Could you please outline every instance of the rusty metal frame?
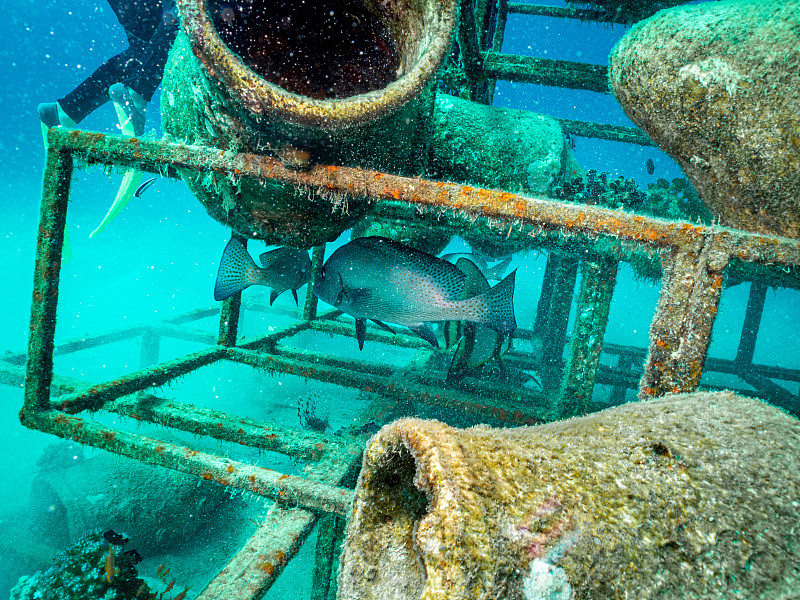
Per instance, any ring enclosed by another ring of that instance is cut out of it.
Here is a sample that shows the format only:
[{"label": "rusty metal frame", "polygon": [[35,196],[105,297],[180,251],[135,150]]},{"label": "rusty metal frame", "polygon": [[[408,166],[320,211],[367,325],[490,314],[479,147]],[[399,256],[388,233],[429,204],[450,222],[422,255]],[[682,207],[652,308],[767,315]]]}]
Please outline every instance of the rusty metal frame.
[{"label": "rusty metal frame", "polygon": [[[359,449],[314,434],[233,418],[220,413],[147,397],[124,398],[223,359],[372,391],[387,397],[414,398],[513,422],[533,422],[544,419],[536,408],[519,401],[480,402],[468,394],[394,381],[379,367],[307,352],[276,351],[277,341],[309,328],[343,334],[343,325],[329,320],[304,320],[241,346],[235,346],[238,305],[224,307],[218,343],[196,353],[51,399],[55,326],[62,247],[73,162],[135,168],[176,178],[178,169],[223,176],[273,179],[352,197],[369,198],[375,210],[387,204],[404,203],[422,209],[439,211],[513,230],[621,240],[662,256],[664,271],[661,298],[653,321],[645,370],[639,385],[641,398],[694,390],[699,385],[725,269],[731,259],[787,268],[800,266],[800,241],[659,219],[601,208],[563,203],[513,193],[350,168],[318,165],[307,171],[289,170],[271,156],[225,153],[217,149],[75,131],[53,129],[49,131],[38,237],[24,397],[20,418],[26,426],[265,496],[277,502],[267,521],[285,532],[266,545],[261,528],[252,541],[256,551],[241,551],[200,596],[205,599],[231,597],[230,581],[247,579],[250,590],[242,598],[262,595],[308,534],[320,513],[346,516],[353,492],[340,484],[358,465]],[[111,410],[136,419],[151,421],[229,441],[248,444],[319,462],[308,478],[287,475],[95,423],[79,416],[82,411]],[[596,343],[598,333],[592,326],[607,307],[616,264],[592,265],[585,271],[581,295],[598,299],[582,327]],[[578,373],[565,374],[565,390],[587,395]],[[587,346],[590,370],[596,371],[599,345]],[[587,362],[573,340],[573,360],[585,369]],[[306,316],[313,317],[314,306],[306,308]],[[374,332],[376,340],[387,334]],[[584,375],[593,382],[594,372]]]}]

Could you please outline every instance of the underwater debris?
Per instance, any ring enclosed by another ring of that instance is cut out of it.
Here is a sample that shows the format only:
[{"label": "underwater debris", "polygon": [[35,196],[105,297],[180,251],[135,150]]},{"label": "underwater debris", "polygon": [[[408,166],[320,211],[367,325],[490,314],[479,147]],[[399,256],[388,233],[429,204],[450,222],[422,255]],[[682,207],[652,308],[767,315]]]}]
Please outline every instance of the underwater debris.
[{"label": "underwater debris", "polygon": [[17,584],[11,591],[10,600],[78,600],[93,598],[108,600],[132,600],[136,598],[155,598],[145,581],[139,578],[133,558],[127,553],[115,555],[116,546],[109,544],[101,531],[97,530],[80,539],[56,557],[55,563],[52,567],[29,576],[21,577]]},{"label": "underwater debris", "polygon": [[329,416],[318,413],[317,404],[319,397],[315,394],[310,394],[299,399],[297,408],[298,412],[298,416],[301,426],[305,429],[323,434],[329,427]]}]

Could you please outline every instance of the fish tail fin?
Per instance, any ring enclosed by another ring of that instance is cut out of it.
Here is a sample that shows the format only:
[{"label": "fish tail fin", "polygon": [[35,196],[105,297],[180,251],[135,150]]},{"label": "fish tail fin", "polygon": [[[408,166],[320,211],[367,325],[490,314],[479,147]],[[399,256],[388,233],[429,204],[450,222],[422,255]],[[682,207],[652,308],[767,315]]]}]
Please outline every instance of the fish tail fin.
[{"label": "fish tail fin", "polygon": [[511,256],[508,256],[495,265],[487,269],[486,274],[487,279],[499,281],[502,279],[504,274],[511,263]]},{"label": "fish tail fin", "polygon": [[491,329],[504,335],[510,335],[516,328],[516,322],[514,314],[513,297],[515,286],[515,270],[491,289],[484,292],[481,296],[487,310],[485,316],[481,322]]},{"label": "fish tail fin", "polygon": [[244,244],[238,238],[231,238],[222,255],[214,290],[214,298],[218,301],[226,299],[240,292],[251,285],[260,283],[263,276],[263,270],[259,268],[250,256]]}]

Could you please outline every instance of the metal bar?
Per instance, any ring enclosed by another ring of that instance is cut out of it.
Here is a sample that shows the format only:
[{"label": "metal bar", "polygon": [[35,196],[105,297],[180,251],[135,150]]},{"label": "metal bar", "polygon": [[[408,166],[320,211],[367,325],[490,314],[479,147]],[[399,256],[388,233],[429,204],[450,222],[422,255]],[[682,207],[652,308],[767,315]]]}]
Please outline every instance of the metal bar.
[{"label": "metal bar", "polygon": [[143,397],[129,397],[116,400],[107,404],[105,410],[140,421],[148,422],[184,431],[196,435],[203,435],[268,451],[281,453],[301,460],[318,461],[331,452],[341,452],[346,444],[328,436],[214,410],[148,395]]},{"label": "metal bar", "polygon": [[751,373],[746,373],[741,376],[745,381],[756,389],[762,399],[767,398],[773,404],[800,418],[800,398],[791,393],[783,387],[777,384],[768,378]]},{"label": "metal bar", "polygon": [[135,167],[150,172],[169,167],[171,176],[178,167],[200,172],[236,173],[240,176],[251,176],[320,188],[354,197],[370,197],[378,205],[382,201],[397,201],[489,219],[502,219],[507,226],[531,227],[533,236],[536,228],[558,231],[566,235],[608,236],[620,240],[636,242],[644,249],[692,247],[709,234],[717,236],[731,255],[739,260],[780,266],[800,266],[800,241],[708,226],[665,220],[609,209],[562,202],[458,184],[407,177],[347,167],[317,165],[306,171],[288,169],[271,156],[237,154],[232,159],[218,149],[76,131],[66,133],[52,128],[49,133],[51,143],[61,144],[65,149],[79,153],[89,162]]},{"label": "metal bar", "polygon": [[157,364],[159,361],[160,345],[161,337],[157,332],[152,329],[145,329],[142,334],[140,342],[140,368],[145,368]]},{"label": "metal bar", "polygon": [[22,412],[46,410],[49,404],[50,388],[53,375],[53,356],[61,262],[70,186],[73,169],[73,156],[56,145],[49,145],[47,153],[44,173],[35,263],[24,397]]},{"label": "metal bar", "polygon": [[569,257],[565,257],[555,254],[551,254],[547,261],[553,260],[554,266],[552,273],[553,281],[547,305],[547,313],[543,324],[545,328],[541,335],[542,345],[540,367],[540,374],[544,389],[550,389],[557,388],[562,381],[563,369],[563,354],[566,343],[568,322],[574,293],[579,261]]},{"label": "metal bar", "polygon": [[510,2],[508,5],[508,12],[515,14],[574,19],[584,20],[607,21],[602,18],[603,11],[592,9],[578,9],[547,6],[517,2]]},{"label": "metal bar", "polygon": [[317,314],[318,300],[316,296],[313,292],[313,287],[316,281],[317,274],[324,264],[326,244],[313,247],[311,260],[312,264],[312,269],[311,278],[306,288],[306,294],[303,311],[303,319],[307,321],[312,321],[316,319]]},{"label": "metal bar", "polygon": [[482,54],[480,52],[474,7],[474,0],[460,0],[460,14],[458,36],[458,42],[461,53],[462,63],[467,80],[466,90],[468,94],[468,100],[477,101],[479,93],[479,86],[485,79]]},{"label": "metal bar", "polygon": [[606,66],[579,62],[507,54],[490,51],[485,53],[483,63],[485,75],[490,78],[570,89],[578,89],[597,92],[606,94],[610,93],[608,78],[608,70]]},{"label": "metal bar", "polygon": [[214,362],[225,356],[226,349],[218,347],[212,347],[180,358],[155,365],[104,383],[94,385],[89,389],[55,399],[51,404],[48,400],[48,407],[69,413],[75,413],[85,410],[100,410],[105,403],[135,392],[165,384],[171,380]]},{"label": "metal bar", "polygon": [[282,508],[273,504],[269,509],[265,518],[259,525],[255,533],[194,600],[257,600],[263,597],[305,542],[317,519],[315,514],[307,510]]},{"label": "metal bar", "polygon": [[641,399],[660,396],[667,393],[677,393],[694,391],[700,382],[723,282],[723,272],[728,262],[727,254],[718,250],[716,237],[709,237],[703,245],[698,247],[696,252],[685,250],[674,251],[663,257],[663,277],[660,300],[650,330],[650,345],[643,378],[640,384],[639,395]]},{"label": "metal bar", "polygon": [[[624,404],[628,387],[615,382],[610,394],[610,403],[613,405]],[[631,354],[624,353],[626,354],[619,354],[616,370],[621,373],[628,374],[631,372],[631,368],[633,364],[633,358]],[[636,389],[641,375],[636,375],[636,384],[629,389]],[[595,380],[597,382],[597,376]]]},{"label": "metal bar", "polygon": [[333,570],[333,564],[340,540],[337,538],[338,522],[340,518],[334,515],[323,515],[318,522],[318,530],[315,551],[315,564],[313,574],[311,600],[329,600],[332,582],[335,577]]},{"label": "metal bar", "polygon": [[[273,505],[269,510],[264,522],[260,523],[254,535],[198,596],[196,600],[249,600],[262,597],[274,583],[287,564],[297,553],[311,531],[319,516],[302,508],[288,509]],[[327,461],[320,463],[310,472],[309,479],[332,485],[339,485],[349,477],[355,463],[360,463],[360,452],[341,462]]]},{"label": "metal bar", "polygon": [[559,118],[555,118],[561,126],[563,131],[572,135],[590,138],[655,147],[656,145],[642,130],[636,127],[619,126]]},{"label": "metal bar", "polygon": [[347,516],[352,500],[353,491],[250,465],[193,449],[112,428],[72,415],[67,415],[58,411],[27,412],[20,417],[25,426],[141,461],[166,467],[224,485],[242,489],[271,499],[291,507],[301,507]]},{"label": "metal bar", "polygon": [[547,420],[547,415],[541,407],[524,406],[520,403],[510,402],[500,399],[493,399],[492,403],[483,404],[470,395],[416,383],[398,381],[393,378],[355,372],[335,367],[329,367],[310,361],[303,361],[234,348],[230,348],[225,358],[269,371],[279,372],[370,392],[405,401],[415,401],[430,405],[446,407],[453,410],[484,416],[500,421],[518,424],[535,424]]},{"label": "metal bar", "polygon": [[[508,0],[496,0],[493,4],[496,15],[496,20],[491,42],[484,47],[485,50],[490,50],[499,54],[502,50],[508,14]],[[493,104],[497,80],[487,76],[486,92],[487,102]]]},{"label": "metal bar", "polygon": [[560,395],[559,418],[565,418],[585,414],[589,407],[591,400],[613,293],[616,281],[618,261],[608,259],[599,261],[586,261],[582,264],[581,281],[577,311],[569,348],[569,353]]},{"label": "metal bar", "polygon": [[767,290],[768,286],[754,280],[750,285],[748,301],[737,353],[734,361],[738,370],[742,372],[748,371],[753,359],[759,329],[764,307]]}]

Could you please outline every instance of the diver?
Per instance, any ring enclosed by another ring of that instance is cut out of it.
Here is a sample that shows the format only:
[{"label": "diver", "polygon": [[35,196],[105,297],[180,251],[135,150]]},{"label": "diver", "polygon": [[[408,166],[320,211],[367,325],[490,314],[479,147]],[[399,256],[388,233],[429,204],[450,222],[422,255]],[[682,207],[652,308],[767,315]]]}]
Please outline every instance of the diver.
[{"label": "diver", "polygon": [[178,29],[178,20],[174,0],[107,0],[128,38],[129,46],[126,50],[108,59],[73,91],[57,101],[39,104],[37,109],[40,120],[48,128],[59,126],[74,127],[88,115],[111,99],[114,103],[123,133],[139,137],[144,133],[146,107],[161,82],[165,63]]}]

